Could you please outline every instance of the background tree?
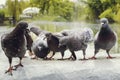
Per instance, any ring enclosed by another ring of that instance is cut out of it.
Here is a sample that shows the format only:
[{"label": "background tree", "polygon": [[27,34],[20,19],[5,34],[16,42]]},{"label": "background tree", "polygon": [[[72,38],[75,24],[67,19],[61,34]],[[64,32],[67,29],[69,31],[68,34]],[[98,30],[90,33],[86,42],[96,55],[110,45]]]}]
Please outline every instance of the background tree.
[{"label": "background tree", "polygon": [[73,14],[74,10],[74,3],[67,0],[62,1],[58,1],[60,2],[54,0],[53,4],[54,8],[54,14],[55,14],[66,19],[66,20],[71,21],[72,19]]},{"label": "background tree", "polygon": [[35,6],[40,8],[40,13],[43,15],[47,14],[48,15],[52,15],[50,16],[54,15],[62,17],[69,21],[73,20],[72,19],[72,17],[74,10],[73,12],[74,4],[75,3],[68,1],[70,0],[31,0],[32,5],[33,4],[35,4],[37,5]]},{"label": "background tree", "polygon": [[19,20],[19,16],[22,12],[25,7],[27,7],[26,4],[27,3],[23,1],[25,0],[19,0],[21,1],[17,0],[7,0],[6,4],[7,10],[8,14],[7,12],[8,15],[6,15],[12,18],[13,25],[15,25],[18,20]]},{"label": "background tree", "polygon": [[[94,19],[94,21],[95,23],[95,20],[100,18],[104,17],[108,18],[110,22],[116,22],[114,21],[119,22],[120,16],[119,17],[120,12],[119,8],[120,10],[120,5],[119,7],[120,3],[120,0],[89,0],[85,1],[83,0],[83,2],[87,4],[89,9],[90,12],[91,10],[92,15],[93,16],[88,18],[89,20]],[[89,12],[88,13],[89,15]]]},{"label": "background tree", "polygon": [[40,12],[43,14],[46,14],[44,13],[48,14],[49,12],[50,0],[30,0],[30,4],[31,2],[32,6],[39,7],[40,8]]},{"label": "background tree", "polygon": [[5,15],[4,10],[0,9],[0,24],[3,24],[4,22]]}]

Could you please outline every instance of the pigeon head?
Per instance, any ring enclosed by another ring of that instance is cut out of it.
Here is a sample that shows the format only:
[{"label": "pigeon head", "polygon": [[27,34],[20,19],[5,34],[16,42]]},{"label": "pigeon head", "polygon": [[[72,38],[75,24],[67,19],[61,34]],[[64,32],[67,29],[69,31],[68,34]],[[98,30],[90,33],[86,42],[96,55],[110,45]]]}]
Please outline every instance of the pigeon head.
[{"label": "pigeon head", "polygon": [[26,22],[19,22],[16,27],[20,29],[27,29],[28,25],[28,23]]},{"label": "pigeon head", "polygon": [[19,34],[17,35],[22,34],[28,31],[25,30],[27,30],[28,24],[27,22],[20,22],[16,25],[15,29],[10,33],[15,34]]},{"label": "pigeon head", "polygon": [[48,37],[52,36],[52,33],[49,33],[45,34],[46,37]]},{"label": "pigeon head", "polygon": [[100,21],[101,24],[108,24],[108,19],[106,18],[101,18]]},{"label": "pigeon head", "polygon": [[37,36],[42,33],[42,29],[41,31],[38,27],[31,27],[30,30],[31,31],[37,35]]},{"label": "pigeon head", "polygon": [[24,30],[27,32],[25,33],[30,33],[30,30],[28,29]]},{"label": "pigeon head", "polygon": [[45,36],[47,37],[44,37],[48,39],[46,40],[51,40],[52,34],[53,33],[46,33]]},{"label": "pigeon head", "polygon": [[110,29],[109,25],[105,23],[106,24],[102,24],[101,29],[102,30],[109,30]]}]

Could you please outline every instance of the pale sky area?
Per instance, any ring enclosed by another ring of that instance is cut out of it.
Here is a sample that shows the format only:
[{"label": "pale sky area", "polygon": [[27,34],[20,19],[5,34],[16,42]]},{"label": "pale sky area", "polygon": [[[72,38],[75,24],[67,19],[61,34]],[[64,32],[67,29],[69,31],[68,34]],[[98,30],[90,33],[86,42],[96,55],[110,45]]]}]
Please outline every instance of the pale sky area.
[{"label": "pale sky area", "polygon": [[5,4],[6,0],[0,0],[0,4]]}]

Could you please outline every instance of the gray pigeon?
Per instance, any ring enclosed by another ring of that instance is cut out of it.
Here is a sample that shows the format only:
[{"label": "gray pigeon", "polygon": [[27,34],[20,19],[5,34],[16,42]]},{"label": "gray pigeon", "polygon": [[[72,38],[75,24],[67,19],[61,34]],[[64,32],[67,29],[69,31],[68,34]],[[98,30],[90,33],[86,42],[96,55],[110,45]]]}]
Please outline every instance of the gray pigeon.
[{"label": "gray pigeon", "polygon": [[100,31],[96,34],[94,42],[94,47],[95,49],[93,58],[92,56],[91,59],[96,59],[96,57],[95,57],[97,53],[98,53],[100,49],[106,50],[108,57],[106,58],[114,58],[110,56],[109,52],[114,45],[115,45],[117,38],[116,34],[109,26],[107,18],[102,18],[100,21],[102,26],[101,27]]},{"label": "gray pigeon", "polygon": [[29,50],[29,54],[30,56],[33,55],[32,51],[31,47],[32,49],[33,40],[29,33],[30,33],[30,30],[28,28],[25,32],[25,35],[27,43],[27,50]]},{"label": "gray pigeon", "polygon": [[33,42],[32,49],[35,55],[40,58],[47,59],[47,56],[50,51],[48,45],[47,46],[47,42],[48,41],[44,40],[45,35],[44,37],[44,33],[43,35],[39,35],[37,39]]},{"label": "gray pigeon", "polygon": [[52,56],[48,59],[52,59],[52,58],[55,54],[57,52],[61,52],[61,54],[62,58],[58,60],[63,60],[65,50],[67,49],[66,46],[67,45],[61,45],[59,48],[59,38],[63,37],[62,33],[61,35],[59,34],[55,34],[49,33],[45,35],[47,39],[47,43],[50,50],[51,51],[53,52]]},{"label": "gray pigeon", "polygon": [[36,56],[36,57],[40,58],[47,59],[47,56],[50,51],[50,50],[47,44],[47,40],[45,39],[43,38],[45,38],[45,34],[50,33],[48,31],[40,30],[39,28],[35,27],[31,27],[30,30],[32,32],[38,36],[36,40],[34,40],[32,47],[32,49],[34,53]]},{"label": "gray pigeon", "polygon": [[89,28],[83,28],[85,29],[75,30],[68,30],[60,32],[65,36],[63,37],[59,40],[59,43],[60,41],[59,46],[64,45],[66,45],[68,49],[69,49],[72,54],[71,55],[68,59],[71,59],[76,60],[75,50],[76,51],[82,50],[83,52],[83,59],[81,60],[86,60],[85,54],[86,56],[87,43],[93,41],[93,31]]},{"label": "gray pigeon", "polygon": [[10,64],[8,70],[4,73],[8,73],[9,72],[11,76],[12,74],[13,67],[12,64],[12,58],[15,57],[19,57],[20,61],[19,64],[14,66],[16,70],[19,66],[23,67],[22,63],[21,62],[22,58],[23,58],[26,51],[26,45],[25,30],[27,29],[28,25],[26,22],[19,22],[13,31],[7,34],[2,35],[1,40],[1,45],[4,52],[7,57],[8,57],[9,63]]},{"label": "gray pigeon", "polygon": [[30,30],[32,32],[38,36],[41,34],[45,34],[49,32],[48,31],[42,30],[37,27],[31,27]]}]

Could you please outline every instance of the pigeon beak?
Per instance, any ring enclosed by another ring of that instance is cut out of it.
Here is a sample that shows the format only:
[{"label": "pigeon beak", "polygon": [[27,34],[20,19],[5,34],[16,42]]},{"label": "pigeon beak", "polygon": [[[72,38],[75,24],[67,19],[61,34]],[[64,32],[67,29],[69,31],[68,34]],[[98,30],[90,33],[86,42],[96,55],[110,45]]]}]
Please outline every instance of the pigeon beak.
[{"label": "pigeon beak", "polygon": [[101,25],[105,24],[103,23],[102,21]]},{"label": "pigeon beak", "polygon": [[26,30],[29,32],[31,31],[27,28]]},{"label": "pigeon beak", "polygon": [[30,30],[27,28],[25,31],[28,33],[30,33]]}]

